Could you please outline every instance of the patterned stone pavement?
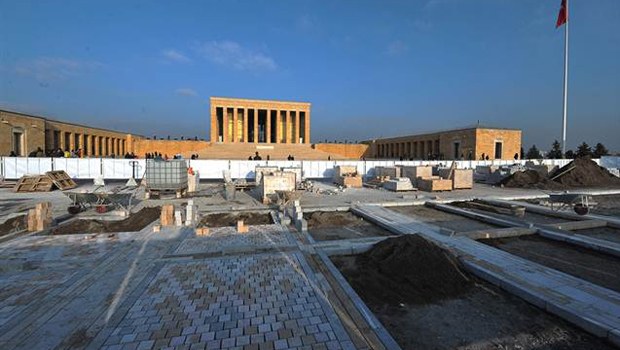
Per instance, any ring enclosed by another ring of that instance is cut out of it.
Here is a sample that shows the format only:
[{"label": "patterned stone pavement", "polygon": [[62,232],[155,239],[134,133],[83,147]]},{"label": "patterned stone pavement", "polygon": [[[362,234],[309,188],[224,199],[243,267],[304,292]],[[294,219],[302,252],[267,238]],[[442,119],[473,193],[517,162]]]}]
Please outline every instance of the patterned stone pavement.
[{"label": "patterned stone pavement", "polygon": [[163,348],[167,347],[199,349],[287,349],[291,348],[308,349],[334,349],[353,348],[352,344],[334,312],[322,299],[303,265],[303,257],[297,253],[288,253],[212,259],[188,263],[169,263],[165,265],[135,302],[126,315],[106,340],[103,348]]},{"label": "patterned stone pavement", "polygon": [[235,227],[221,227],[211,228],[210,234],[206,236],[185,239],[174,253],[180,255],[187,254],[228,252],[229,251],[241,251],[250,249],[281,248],[289,247],[295,245],[295,239],[281,225],[255,225],[249,227],[249,232],[245,234],[237,234]]},{"label": "patterned stone pavement", "polygon": [[295,236],[281,225],[250,225],[250,233],[240,234],[232,227],[214,228],[208,236],[196,236],[193,229],[168,228],[156,233],[149,229],[131,233],[118,233],[115,237],[80,235],[23,237],[0,244],[0,349],[64,348],[149,349],[355,349],[350,337],[350,322],[341,320],[325,293],[325,282],[310,266]]}]

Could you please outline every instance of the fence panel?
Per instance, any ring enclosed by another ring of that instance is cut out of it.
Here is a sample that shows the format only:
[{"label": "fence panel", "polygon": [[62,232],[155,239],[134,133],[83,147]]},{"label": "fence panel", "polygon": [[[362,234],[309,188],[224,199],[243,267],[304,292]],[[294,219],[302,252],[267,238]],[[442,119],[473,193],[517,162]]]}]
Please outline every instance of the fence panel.
[{"label": "fence panel", "polygon": [[230,161],[226,160],[190,160],[189,162],[192,167],[194,171],[198,171],[201,179],[223,179],[223,170],[230,170],[229,165]]},{"label": "fence panel", "polygon": [[331,178],[333,175],[333,171],[334,161],[303,161],[303,170],[305,178]]},{"label": "fence panel", "polygon": [[607,168],[620,168],[620,157],[618,156],[604,156],[600,158],[600,163],[599,161],[600,166]]},{"label": "fence panel", "polygon": [[[230,168],[231,178],[236,179],[251,179],[255,178],[255,170],[256,166],[265,166],[268,162],[270,166],[272,162],[262,161],[255,161],[245,160],[241,161],[237,160],[230,160]],[[221,170],[225,169],[221,169],[219,174],[222,174]]]}]

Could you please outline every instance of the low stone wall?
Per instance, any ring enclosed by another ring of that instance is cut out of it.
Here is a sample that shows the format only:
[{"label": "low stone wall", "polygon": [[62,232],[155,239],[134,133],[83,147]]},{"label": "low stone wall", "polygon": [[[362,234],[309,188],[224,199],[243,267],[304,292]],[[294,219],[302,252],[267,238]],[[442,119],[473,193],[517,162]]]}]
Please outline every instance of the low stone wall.
[{"label": "low stone wall", "polygon": [[146,153],[152,153],[157,152],[170,157],[179,153],[188,158],[193,154],[205,149],[211,145],[211,143],[207,141],[181,140],[159,140],[137,139],[133,139],[133,144],[131,149],[138,157],[143,158]]},{"label": "low stone wall", "polygon": [[330,154],[339,155],[349,159],[353,159],[358,160],[364,157],[369,157],[369,145],[365,144],[343,144],[323,143],[314,144],[316,149]]}]

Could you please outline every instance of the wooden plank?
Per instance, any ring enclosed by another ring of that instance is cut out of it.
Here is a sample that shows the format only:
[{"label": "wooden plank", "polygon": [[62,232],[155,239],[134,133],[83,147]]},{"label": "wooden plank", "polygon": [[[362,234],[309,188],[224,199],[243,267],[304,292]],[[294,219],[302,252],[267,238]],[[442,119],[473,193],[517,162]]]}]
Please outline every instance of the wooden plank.
[{"label": "wooden plank", "polygon": [[63,169],[58,171],[50,171],[46,172],[46,174],[56,186],[61,190],[66,190],[75,188],[77,185]]}]

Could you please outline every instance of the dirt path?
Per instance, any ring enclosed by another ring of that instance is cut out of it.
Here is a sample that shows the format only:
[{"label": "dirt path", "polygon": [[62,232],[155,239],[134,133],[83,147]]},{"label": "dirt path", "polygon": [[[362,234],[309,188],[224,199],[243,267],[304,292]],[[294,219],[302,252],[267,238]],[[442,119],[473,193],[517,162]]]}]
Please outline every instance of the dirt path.
[{"label": "dirt path", "polygon": [[328,240],[334,240],[355,238],[379,236],[387,236],[392,235],[390,232],[363,219],[350,212],[314,212],[305,214],[304,217],[307,220],[309,233],[314,239],[319,241]]},{"label": "dirt path", "polygon": [[447,213],[442,211],[422,206],[403,206],[390,208],[390,210],[413,217],[423,222],[435,225],[458,232],[500,228],[495,226],[478,221],[470,219],[454,214]]},{"label": "dirt path", "polygon": [[496,239],[485,239],[480,242],[493,246],[526,259],[563,272],[610,289],[620,292],[620,259],[608,255],[567,243],[550,240],[537,235],[524,236]]},{"label": "dirt path", "polygon": [[236,213],[224,213],[210,214],[203,217],[200,223],[201,226],[216,227],[236,226],[238,220],[243,220],[245,225],[264,225],[273,224],[271,215],[268,213],[238,212]]},{"label": "dirt path", "polygon": [[139,231],[160,217],[161,210],[160,207],[152,207],[148,208],[144,208],[137,212],[130,215],[127,219],[115,221],[91,220],[76,220],[60,226],[52,230],[53,235],[73,234],[84,233],[99,233],[122,232],[134,232]]},{"label": "dirt path", "polygon": [[470,276],[459,268],[459,264],[452,256],[421,238],[412,235],[387,240],[378,244],[369,252],[355,256],[340,256],[331,258],[348,281],[403,349],[608,349],[612,348],[596,338],[529,304]]}]

